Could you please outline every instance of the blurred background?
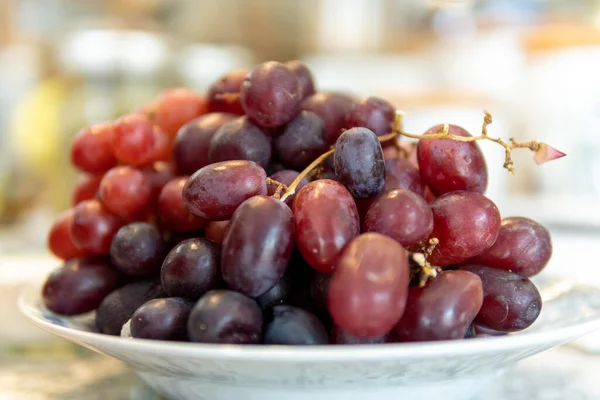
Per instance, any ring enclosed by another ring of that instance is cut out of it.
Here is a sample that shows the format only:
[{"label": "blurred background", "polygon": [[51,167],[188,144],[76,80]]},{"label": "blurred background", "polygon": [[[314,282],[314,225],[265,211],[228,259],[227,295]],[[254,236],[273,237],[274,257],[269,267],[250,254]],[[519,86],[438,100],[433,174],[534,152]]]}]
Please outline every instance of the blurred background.
[{"label": "blurred background", "polygon": [[[68,206],[76,174],[69,164],[67,149],[74,134],[86,125],[116,117],[147,102],[164,87],[185,86],[201,91],[226,71],[263,61],[301,59],[312,68],[319,89],[344,90],[359,95],[376,95],[388,98],[405,112],[405,130],[419,133],[440,122],[456,123],[476,134],[480,130],[484,108],[495,116],[489,134],[523,141],[539,139],[567,153],[568,157],[540,167],[535,166],[530,152],[515,152],[516,178],[502,169],[503,151],[498,145],[482,143],[491,175],[488,196],[497,202],[504,216],[520,214],[534,217],[549,226],[554,233],[555,255],[550,269],[583,279],[600,276],[587,256],[600,237],[600,126],[600,0],[234,0],[0,0],[0,283],[3,299],[15,299],[20,286],[42,276],[57,263],[45,253],[46,232],[55,214]],[[22,339],[34,334],[31,327],[15,324],[11,333],[5,328],[0,338]],[[0,301],[0,316],[7,322],[16,317],[15,301]]]}]

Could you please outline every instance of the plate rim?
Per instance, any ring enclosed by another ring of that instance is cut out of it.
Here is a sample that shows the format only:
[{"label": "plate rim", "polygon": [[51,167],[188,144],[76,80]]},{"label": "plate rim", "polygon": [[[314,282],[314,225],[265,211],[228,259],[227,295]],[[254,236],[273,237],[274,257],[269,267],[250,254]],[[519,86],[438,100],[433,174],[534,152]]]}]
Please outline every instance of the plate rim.
[{"label": "plate rim", "polygon": [[[600,331],[600,315],[591,320],[549,331],[535,332],[467,340],[452,340],[424,342],[395,343],[372,345],[321,345],[317,346],[239,345],[196,343],[127,338],[80,330],[52,323],[38,316],[41,297],[41,284],[28,284],[18,297],[18,309],[31,323],[44,330],[71,342],[102,352],[98,347],[133,350],[158,356],[165,355],[216,360],[274,362],[319,362],[388,361],[404,359],[420,359],[457,356],[480,355],[538,347],[550,348],[573,341],[596,331]],[[582,286],[596,289],[600,295],[600,287],[591,285]],[[578,286],[583,284],[575,282]]]}]

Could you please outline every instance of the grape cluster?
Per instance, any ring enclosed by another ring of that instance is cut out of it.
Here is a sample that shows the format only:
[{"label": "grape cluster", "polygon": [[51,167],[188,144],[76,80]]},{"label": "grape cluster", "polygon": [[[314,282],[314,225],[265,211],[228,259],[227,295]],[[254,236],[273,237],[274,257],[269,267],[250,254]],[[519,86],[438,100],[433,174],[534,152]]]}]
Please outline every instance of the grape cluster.
[{"label": "grape cluster", "polygon": [[488,180],[485,159],[470,133],[456,125],[434,126],[415,141],[399,140],[402,135],[394,106],[384,99],[371,97],[361,100],[343,93],[317,92],[309,69],[299,61],[262,63],[251,70],[235,70],[214,83],[205,97],[186,89],[170,89],[139,110],[113,121],[89,127],[76,134],[71,150],[71,161],[82,174],[73,191],[73,207],[58,216],[49,233],[48,247],[64,264],[48,277],[41,294],[47,308],[60,315],[76,315],[94,311],[98,332],[117,336],[128,321],[132,337],[210,343],[295,345],[360,344],[460,339],[473,337],[482,332],[507,333],[525,329],[537,319],[542,307],[540,294],[529,278],[542,270],[551,258],[552,246],[548,230],[530,218],[502,217],[496,205],[484,195]]}]

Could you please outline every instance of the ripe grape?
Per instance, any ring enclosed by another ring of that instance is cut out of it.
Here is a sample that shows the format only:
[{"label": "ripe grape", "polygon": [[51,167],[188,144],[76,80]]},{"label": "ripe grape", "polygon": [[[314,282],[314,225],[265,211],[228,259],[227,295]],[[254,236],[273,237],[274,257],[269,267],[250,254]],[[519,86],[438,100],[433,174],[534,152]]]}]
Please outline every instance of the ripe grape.
[{"label": "ripe grape", "polygon": [[162,161],[158,161],[142,169],[148,180],[151,190],[152,196],[152,203],[156,202],[161,191],[168,182],[175,177],[175,171],[172,163]]},{"label": "ripe grape", "polygon": [[96,198],[102,175],[81,174],[78,179],[73,190],[72,199],[72,205],[75,206],[80,203],[86,200],[94,199]]},{"label": "ripe grape", "polygon": [[97,329],[101,333],[112,335],[120,335],[123,326],[140,306],[148,301],[153,299],[166,297],[161,285],[160,280],[154,279],[133,282],[119,288],[108,294],[100,304],[96,312],[95,321]]},{"label": "ripe grape", "polygon": [[240,91],[245,78],[248,73],[248,69],[237,69],[226,74],[209,87],[207,96],[208,98],[208,108],[210,112],[220,112],[241,115],[245,113],[240,103]]},{"label": "ripe grape", "polygon": [[111,267],[110,262],[102,258],[85,258],[83,259],[74,259],[67,262],[61,267],[53,271],[48,277],[42,289],[42,298],[45,306],[54,313],[65,315],[79,315],[96,309],[105,297],[123,283],[121,275]]},{"label": "ripe grape", "polygon": [[311,72],[307,66],[303,63],[297,60],[293,60],[285,63],[284,65],[295,74],[298,80],[300,87],[302,95],[302,99],[306,98],[311,95],[315,94],[314,80]]},{"label": "ripe grape", "polygon": [[68,209],[59,215],[53,222],[48,235],[47,242],[49,250],[57,257],[66,260],[83,257],[86,253],[76,246],[73,241],[71,236],[70,229],[74,214],[74,209]]},{"label": "ripe grape", "polygon": [[443,266],[459,263],[479,254],[494,244],[498,235],[501,220],[499,211],[493,202],[479,193],[462,191],[445,194],[431,203],[434,219],[434,227],[431,237],[439,239],[439,243],[435,248],[432,254],[428,259],[432,265]]},{"label": "ripe grape", "polygon": [[299,107],[303,110],[310,111],[318,115],[323,121],[325,125],[325,140],[326,146],[333,145],[342,132],[345,122],[345,117],[349,111],[353,108],[357,101],[352,97],[346,94],[333,92],[318,92],[303,101]]},{"label": "ripe grape", "polygon": [[180,232],[189,232],[201,229],[207,223],[203,218],[193,215],[186,206],[183,199],[183,190],[188,179],[186,176],[175,178],[164,185],[158,197],[157,206],[157,213],[164,226],[172,230]]},{"label": "ripe grape", "polygon": [[108,211],[104,205],[97,200],[88,200],[79,204],[75,207],[70,228],[70,235],[74,245],[82,250],[88,255],[103,255],[108,254],[113,237],[123,224],[120,219]]},{"label": "ripe grape", "polygon": [[384,186],[385,182],[385,172],[382,147],[374,133],[368,129],[364,128],[352,128],[341,134],[335,144],[334,163],[335,172],[339,180],[350,192],[356,198],[363,199],[373,197],[380,193]]},{"label": "ripe grape", "polygon": [[522,217],[510,217],[502,220],[498,237],[492,246],[479,255],[472,259],[472,263],[480,264],[513,272],[525,277],[530,277],[540,272],[546,265],[550,259],[552,252],[552,244],[549,231],[542,225],[530,219]]},{"label": "ripe grape", "polygon": [[326,150],[324,138],[324,124],[320,117],[313,113],[308,111],[301,111],[293,120],[286,124],[282,133],[274,139],[274,149],[279,160],[287,167],[293,169],[302,170],[307,166],[322,153]]},{"label": "ripe grape", "polygon": [[206,225],[204,231],[206,238],[220,245],[223,243],[224,237],[226,233],[227,228],[229,224],[229,220],[222,221],[209,221]]},{"label": "ripe grape", "polygon": [[208,111],[208,103],[206,98],[194,92],[184,88],[173,88],[166,90],[159,94],[155,100],[145,109],[147,117],[171,138],[175,136],[180,128],[188,122],[204,114]]},{"label": "ripe grape", "polygon": [[135,168],[128,166],[118,166],[108,171],[104,176],[101,181],[99,189],[99,198],[107,209],[116,216],[129,221],[136,220],[148,210],[152,197],[152,188],[146,174]]},{"label": "ripe grape", "polygon": [[255,196],[242,203],[234,213],[224,239],[221,264],[223,277],[229,288],[240,292],[248,296],[255,297],[259,296],[267,291],[277,283],[282,277],[290,259],[294,243],[294,223],[292,213],[288,206],[276,199],[266,196]]},{"label": "ripe grape", "polygon": [[364,219],[363,232],[377,232],[393,238],[403,246],[408,247],[428,238],[432,231],[434,226],[433,212],[429,206],[422,197],[415,193],[405,189],[400,189],[387,192],[377,197],[369,207]]},{"label": "ripe grape", "polygon": [[[446,193],[463,190],[480,193],[484,193],[487,186],[488,175],[485,160],[478,145],[474,142],[461,142],[448,139],[420,139],[417,148],[417,155],[421,176],[424,182],[437,197]],[[472,136],[464,129],[455,125],[449,125],[449,133],[455,135],[466,137]],[[434,134],[438,132],[441,126],[440,124],[429,129],[425,134]]]},{"label": "ripe grape", "polygon": [[188,320],[188,331],[190,340],[194,342],[234,344],[257,344],[261,342],[262,336],[262,327],[263,323],[261,309],[255,301],[237,292],[226,290],[212,290],[205,294],[195,305]]},{"label": "ripe grape", "polygon": [[201,238],[191,238],[181,242],[172,249],[162,263],[161,279],[164,290],[170,296],[189,298],[194,300],[198,299],[205,293],[220,286],[222,281],[220,270],[221,247],[207,239]]},{"label": "ripe grape", "polygon": [[147,117],[141,114],[131,114],[123,117],[117,120],[114,125],[113,145],[115,155],[120,162],[136,166],[146,165],[153,162],[166,159],[170,154],[170,140],[166,133],[161,130],[158,126],[153,124]]},{"label": "ripe grape", "polygon": [[220,113],[210,113],[193,120],[184,125],[177,133],[173,146],[173,158],[179,174],[190,175],[206,165],[210,164],[209,155],[209,151],[211,140],[216,132],[221,126],[235,118],[234,114]]},{"label": "ripe grape", "polygon": [[[282,170],[277,172],[269,177],[274,180],[287,186],[290,186],[299,174],[297,171],[291,170]],[[277,191],[278,185],[269,185],[267,189],[267,194],[270,196],[274,195]],[[308,182],[307,178],[302,178],[300,182],[296,188],[296,192],[303,188]],[[290,208],[293,206],[293,202],[295,198],[295,194],[286,198],[285,202]]]},{"label": "ripe grape", "polygon": [[372,337],[366,338],[362,338],[355,336],[336,327],[333,328],[331,335],[331,340],[332,344],[343,345],[354,345],[377,344],[382,344],[390,342],[388,335],[383,335]]},{"label": "ripe grape", "polygon": [[418,168],[408,160],[401,158],[390,159],[385,161],[385,184],[382,192],[384,192],[396,189],[408,189],[418,194],[423,197],[425,193],[425,188],[421,180],[421,177]]},{"label": "ripe grape", "polygon": [[265,344],[278,345],[324,345],[329,343],[327,332],[321,322],[317,317],[302,309],[287,305],[278,305],[273,308],[273,320],[265,327]]},{"label": "ripe grape", "polygon": [[160,340],[187,341],[187,323],[193,304],[187,300],[180,298],[165,298],[163,299],[154,299],[145,303],[133,313],[130,324],[131,334],[133,338]]},{"label": "ripe grape", "polygon": [[266,128],[276,127],[284,124],[291,120],[298,112],[302,96],[301,88],[297,76],[283,64],[273,61],[258,64],[246,77],[241,87],[241,103],[247,115],[260,126]]},{"label": "ripe grape", "polygon": [[360,233],[357,207],[349,191],[341,184],[332,180],[318,180],[310,183],[297,193],[293,208],[296,227],[296,237],[297,245],[304,259],[314,268],[322,272],[330,273],[334,270],[338,256],[347,243]]},{"label": "ripe grape", "polygon": [[141,222],[136,222],[121,227],[114,237],[111,244],[110,253],[111,258],[115,266],[122,272],[129,276],[136,277],[148,277],[155,276],[159,273],[166,250],[166,246],[157,228],[152,224]]},{"label": "ripe grape", "polygon": [[93,174],[101,174],[118,164],[114,154],[112,142],[114,132],[112,124],[106,123],[102,123],[84,129],[77,133],[71,146],[71,161],[74,166],[83,171]]},{"label": "ripe grape", "polygon": [[258,164],[245,160],[234,160],[211,164],[200,169],[189,178],[183,189],[183,197],[185,205],[192,214],[211,220],[225,220],[230,218],[237,207],[248,198],[258,195],[263,195],[267,193],[266,182],[266,173]]},{"label": "ripe grape", "polygon": [[482,282],[477,275],[464,271],[451,271],[446,271],[434,278],[429,280],[424,287],[415,286],[410,288],[409,291],[406,309],[396,328],[397,339],[403,342],[444,340],[451,340],[464,338],[470,325],[482,306],[483,298]]},{"label": "ripe grape", "polygon": [[268,165],[271,158],[271,139],[267,136],[255,125],[249,121],[247,117],[239,117],[222,125],[211,138],[208,156],[211,163],[232,160],[247,160],[255,162],[264,168]]},{"label": "ripe grape", "polygon": [[292,283],[291,279],[290,274],[286,273],[275,285],[266,292],[256,298],[256,300],[259,305],[264,311],[272,308],[275,306],[283,304],[287,302],[291,294],[292,288]]},{"label": "ripe grape", "polygon": [[365,233],[352,240],[344,250],[337,263],[337,267],[330,282],[328,302],[330,312],[336,326],[353,335],[363,338],[385,335],[394,327],[404,312],[409,282],[409,270],[407,253],[403,247],[392,239],[377,233]]},{"label": "ripe grape", "polygon": [[383,99],[375,97],[368,97],[355,104],[347,116],[345,122],[345,128],[363,127],[369,129],[378,136],[386,135],[392,132],[393,125],[395,118],[395,107],[390,103]]},{"label": "ripe grape", "polygon": [[542,302],[540,294],[535,286],[530,280],[515,273],[485,266],[471,265],[461,266],[462,270],[469,271],[479,276],[483,285],[483,304],[474,322],[480,326],[503,332],[513,332],[522,330],[530,326],[537,318],[541,312]]}]

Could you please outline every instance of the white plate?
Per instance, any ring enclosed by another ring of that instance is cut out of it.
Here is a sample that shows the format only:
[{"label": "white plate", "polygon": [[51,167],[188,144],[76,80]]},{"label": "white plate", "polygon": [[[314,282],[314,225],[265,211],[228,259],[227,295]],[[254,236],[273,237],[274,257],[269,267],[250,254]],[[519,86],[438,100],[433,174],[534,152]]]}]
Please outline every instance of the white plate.
[{"label": "white plate", "polygon": [[326,346],[306,347],[217,345],[164,342],[115,337],[94,333],[91,315],[80,318],[63,318],[48,312],[41,304],[38,287],[32,287],[25,291],[20,300],[20,309],[33,323],[50,332],[96,351],[124,361],[145,381],[159,393],[172,400],[355,400],[374,399],[448,400],[468,399],[517,361],[600,329],[600,288],[558,279],[536,279],[544,300],[542,315],[528,331],[504,337],[482,338],[458,341],[362,346]]}]

